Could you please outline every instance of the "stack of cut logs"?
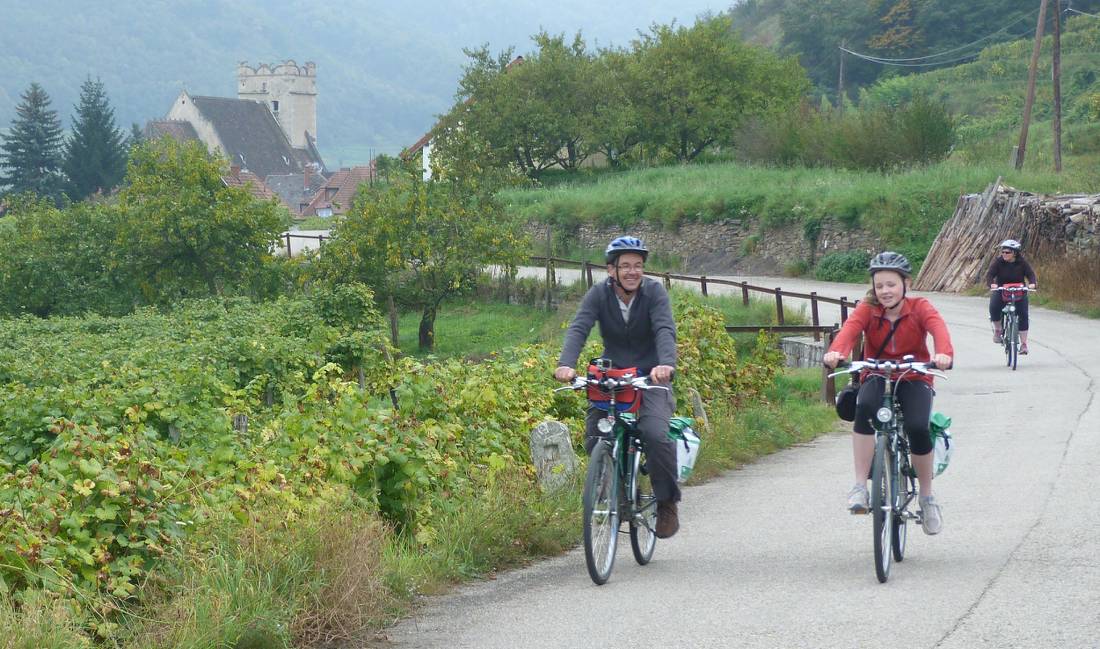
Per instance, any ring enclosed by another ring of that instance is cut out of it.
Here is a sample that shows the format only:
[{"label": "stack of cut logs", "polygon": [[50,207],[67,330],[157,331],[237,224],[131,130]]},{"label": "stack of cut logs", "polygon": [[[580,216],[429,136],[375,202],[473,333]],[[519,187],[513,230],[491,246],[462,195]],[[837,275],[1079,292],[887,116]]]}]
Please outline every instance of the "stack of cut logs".
[{"label": "stack of cut logs", "polygon": [[1034,262],[1067,253],[1067,241],[1079,234],[1093,234],[1100,215],[1100,195],[1039,196],[1003,185],[1000,178],[982,193],[961,196],[953,216],[941,229],[914,283],[916,290],[961,292],[981,281],[1001,242],[1006,239],[1019,239],[1028,260]]}]

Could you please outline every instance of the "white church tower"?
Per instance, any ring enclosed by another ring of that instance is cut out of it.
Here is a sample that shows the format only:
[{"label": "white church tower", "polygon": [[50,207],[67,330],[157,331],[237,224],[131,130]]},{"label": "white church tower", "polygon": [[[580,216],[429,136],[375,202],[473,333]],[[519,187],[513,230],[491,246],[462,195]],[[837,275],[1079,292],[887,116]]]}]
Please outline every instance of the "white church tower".
[{"label": "white church tower", "polygon": [[316,65],[312,61],[299,66],[291,59],[283,63],[272,65],[261,63],[254,69],[242,61],[238,66],[238,98],[259,101],[266,103],[294,148],[305,149],[309,146],[308,138],[317,138],[316,96]]}]

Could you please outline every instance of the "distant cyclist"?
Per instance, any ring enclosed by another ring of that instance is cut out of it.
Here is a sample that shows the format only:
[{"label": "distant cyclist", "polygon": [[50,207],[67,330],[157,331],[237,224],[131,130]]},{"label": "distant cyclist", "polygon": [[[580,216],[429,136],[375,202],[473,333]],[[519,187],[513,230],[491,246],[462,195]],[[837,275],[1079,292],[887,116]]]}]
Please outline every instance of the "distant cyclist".
[{"label": "distant cyclist", "polygon": [[[886,251],[875,256],[870,263],[871,289],[843,325],[823,359],[824,365],[833,368],[850,354],[862,332],[864,359],[899,360],[906,355],[913,355],[916,361],[927,362],[931,360],[941,369],[951,368],[954,353],[949,333],[943,318],[927,299],[905,295],[910,284],[911,265],[900,253]],[[933,467],[933,449],[929,426],[934,391],[932,376],[911,373],[898,383],[895,393],[904,417],[904,430],[908,438],[919,482],[919,505],[922,512],[922,527],[926,534],[938,534],[942,528],[942,514],[932,491]],[[872,419],[881,404],[885,383],[882,376],[864,375],[857,395],[855,420],[852,434],[855,483],[849,492],[848,509],[853,513],[866,513],[869,509],[869,493],[866,485],[874,455],[875,441]],[[929,332],[933,338],[935,354],[930,354],[926,341]]]},{"label": "distant cyclist", "polygon": [[[569,326],[554,375],[560,382],[569,382],[576,376],[575,365],[593,325],[598,323],[604,346],[603,357],[609,358],[620,368],[636,367],[640,376],[649,375],[654,382],[667,385],[670,381],[677,361],[676,332],[668,294],[662,283],[644,276],[644,265],[649,251],[640,239],[629,236],[614,238],[604,251],[609,278],[589,289]],[[647,454],[647,465],[657,503],[657,518],[654,534],[660,538],[667,538],[679,531],[678,504],[682,494],[676,482],[677,464],[675,445],[668,437],[669,422],[676,405],[670,389],[646,391],[642,399],[637,422]],[[591,453],[599,434],[595,426],[605,412],[590,405],[586,421],[586,451]]]},{"label": "distant cyclist", "polygon": [[[1007,239],[1000,244],[1000,253],[992,262],[986,275],[986,281],[993,290],[1005,284],[1026,284],[1031,289],[1036,288],[1037,280],[1035,272],[1023,256],[1021,243],[1013,239]],[[1015,303],[1019,326],[1020,345],[1019,354],[1028,354],[1028,343],[1029,317],[1027,293],[1023,293],[1021,300]],[[1004,300],[1000,291],[995,291],[990,294],[989,315],[994,327],[994,343],[1001,344],[1003,335],[1001,319]]]}]

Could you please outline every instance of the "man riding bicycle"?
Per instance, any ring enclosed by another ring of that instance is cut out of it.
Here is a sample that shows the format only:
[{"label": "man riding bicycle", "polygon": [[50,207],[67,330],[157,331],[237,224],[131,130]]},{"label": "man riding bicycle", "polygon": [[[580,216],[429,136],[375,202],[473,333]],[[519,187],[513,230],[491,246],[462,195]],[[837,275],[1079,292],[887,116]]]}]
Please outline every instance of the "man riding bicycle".
[{"label": "man riding bicycle", "polygon": [[[644,265],[649,251],[640,239],[628,235],[612,239],[604,252],[609,280],[594,285],[586,294],[568,328],[554,377],[560,382],[571,382],[576,375],[575,364],[593,326],[597,322],[604,345],[603,357],[610,358],[621,368],[637,367],[639,377],[648,375],[655,384],[667,384],[671,381],[677,358],[676,331],[668,294],[662,283],[644,276]],[[677,502],[682,498],[676,479],[677,465],[675,445],[668,437],[669,423],[675,407],[675,400],[671,388],[667,390],[646,391],[637,418],[637,426],[647,453],[647,467],[657,502],[657,520],[654,532],[658,538],[671,538],[679,529]],[[586,451],[590,454],[600,434],[595,426],[606,413],[591,403],[586,416]]]},{"label": "man riding bicycle", "polygon": [[[933,361],[944,371],[952,366],[954,352],[945,321],[926,298],[905,296],[910,283],[911,265],[900,253],[886,251],[875,256],[870,263],[871,289],[843,325],[823,359],[825,365],[833,369],[852,352],[860,334],[864,334],[863,355],[867,358],[878,354],[877,360],[899,360],[908,355],[921,362]],[[904,414],[904,430],[908,438],[919,483],[919,505],[923,513],[922,526],[926,534],[938,534],[942,528],[942,514],[932,492],[933,466],[933,449],[929,426],[933,395],[932,376],[914,374],[901,379],[895,393]],[[855,476],[855,483],[849,492],[848,509],[853,513],[867,513],[869,509],[869,493],[866,485],[874,454],[875,439],[872,419],[882,400],[885,384],[883,376],[863,376],[856,400],[856,410],[852,436]],[[929,332],[933,338],[936,353],[931,355],[925,341]]]},{"label": "man riding bicycle", "polygon": [[[986,281],[993,290],[1004,284],[1022,284],[1026,281],[1028,289],[1035,289],[1037,281],[1035,272],[1023,256],[1021,243],[1013,239],[1007,239],[1000,244],[1000,254],[991,263],[986,275]],[[1003,335],[1001,319],[1005,304],[1001,291],[993,291],[990,297],[989,313],[994,329],[994,343],[1001,344]],[[1026,291],[1016,305],[1016,312],[1019,319],[1020,354],[1028,355],[1028,340],[1029,322],[1028,297]]]}]

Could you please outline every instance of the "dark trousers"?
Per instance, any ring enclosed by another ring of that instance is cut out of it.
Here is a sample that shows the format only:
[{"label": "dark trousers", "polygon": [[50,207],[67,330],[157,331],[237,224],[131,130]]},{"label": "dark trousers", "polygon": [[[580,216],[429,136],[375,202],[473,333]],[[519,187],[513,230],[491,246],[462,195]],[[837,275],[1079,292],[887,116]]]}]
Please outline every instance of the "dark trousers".
[{"label": "dark trousers", "polygon": [[[903,429],[909,440],[911,452],[916,455],[923,455],[932,451],[932,447],[929,424],[934,391],[926,382],[918,380],[898,382],[895,387],[895,399],[900,403],[903,416]],[[870,376],[862,384],[857,395],[854,429],[856,433],[869,435],[874,434],[873,421],[876,411],[881,407],[883,394],[885,387],[885,379],[880,376]]]},{"label": "dark trousers", "polygon": [[[669,422],[675,407],[675,399],[671,391],[657,390],[649,390],[642,394],[642,403],[637,414],[638,430],[645,448],[648,469],[655,495],[658,501],[680,501],[681,494],[676,478],[678,469],[677,464],[675,443],[668,438]],[[586,452],[590,455],[601,434],[596,427],[597,420],[606,416],[606,411],[590,406],[586,418]]]},{"label": "dark trousers", "polygon": [[[1002,310],[1005,305],[1000,291],[995,291],[990,295],[989,310],[990,320],[993,322],[1000,322],[1002,318]],[[1028,296],[1025,293],[1020,301],[1015,302],[1016,310],[1019,321],[1019,331],[1024,332],[1029,330]]]}]

